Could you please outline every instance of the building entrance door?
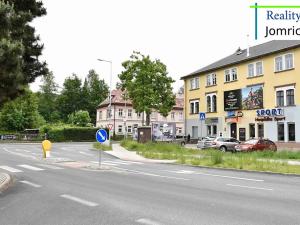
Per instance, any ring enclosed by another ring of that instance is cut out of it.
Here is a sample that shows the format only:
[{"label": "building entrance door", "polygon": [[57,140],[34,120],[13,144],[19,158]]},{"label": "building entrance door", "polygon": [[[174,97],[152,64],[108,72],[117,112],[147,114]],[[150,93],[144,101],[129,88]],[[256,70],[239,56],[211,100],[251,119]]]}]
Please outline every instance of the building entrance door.
[{"label": "building entrance door", "polygon": [[198,126],[192,126],[192,138],[198,138]]},{"label": "building entrance door", "polygon": [[235,123],[231,123],[230,126],[230,134],[232,138],[237,138],[237,124]]}]

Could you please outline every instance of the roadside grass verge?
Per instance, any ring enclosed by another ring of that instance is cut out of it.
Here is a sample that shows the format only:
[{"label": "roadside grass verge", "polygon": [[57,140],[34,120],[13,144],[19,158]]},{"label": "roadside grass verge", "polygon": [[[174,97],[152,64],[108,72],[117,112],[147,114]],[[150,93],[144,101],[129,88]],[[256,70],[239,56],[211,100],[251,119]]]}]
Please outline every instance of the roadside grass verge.
[{"label": "roadside grass verge", "polygon": [[285,173],[300,174],[300,166],[294,165],[288,165],[285,160],[295,160],[300,159],[300,152],[285,151],[277,152],[266,151],[260,152],[238,153],[232,153],[228,152],[224,153],[220,151],[212,149],[204,150],[190,149],[179,146],[181,145],[166,143],[153,143],[151,142],[143,144],[132,141],[126,140],[121,142],[121,145],[128,150],[135,151],[146,158],[155,159],[166,159],[177,160],[177,163],[198,166],[202,166],[246,170],[261,171],[281,173]]},{"label": "roadside grass verge", "polygon": [[97,142],[93,144],[93,147],[98,150],[107,151],[112,150],[112,146],[111,145],[107,146],[108,145],[101,144]]}]

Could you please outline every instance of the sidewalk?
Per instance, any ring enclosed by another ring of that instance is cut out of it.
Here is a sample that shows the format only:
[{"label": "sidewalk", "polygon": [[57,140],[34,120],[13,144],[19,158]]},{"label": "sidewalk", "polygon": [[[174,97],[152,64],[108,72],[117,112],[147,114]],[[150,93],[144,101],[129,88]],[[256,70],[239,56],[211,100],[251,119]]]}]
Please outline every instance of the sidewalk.
[{"label": "sidewalk", "polygon": [[105,151],[105,152],[122,160],[133,161],[143,162],[156,163],[174,163],[177,161],[175,160],[161,160],[151,159],[147,159],[137,154],[136,152],[130,151],[127,150],[118,144],[112,144],[112,151]]},{"label": "sidewalk", "polygon": [[9,186],[11,184],[12,180],[11,176],[5,173],[0,173],[0,193],[4,192]]}]

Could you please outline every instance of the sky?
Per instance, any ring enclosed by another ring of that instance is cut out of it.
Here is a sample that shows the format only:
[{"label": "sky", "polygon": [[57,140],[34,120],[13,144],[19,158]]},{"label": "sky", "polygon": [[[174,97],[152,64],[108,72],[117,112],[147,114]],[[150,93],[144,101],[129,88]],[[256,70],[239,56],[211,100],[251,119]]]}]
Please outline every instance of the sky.
[{"label": "sky", "polygon": [[[224,57],[235,52],[239,47],[246,48],[248,44],[251,46],[260,43],[254,40],[254,26],[253,17],[254,11],[248,7],[255,3],[248,0],[211,0],[207,1],[201,0],[87,0],[83,1],[75,0],[42,0],[47,10],[47,15],[41,18],[37,18],[33,23],[44,45],[44,50],[41,59],[46,61],[50,70],[53,71],[57,83],[62,86],[64,79],[74,73],[83,79],[90,69],[94,69],[108,84],[110,74],[109,63],[96,61],[99,58],[113,61],[113,85],[118,81],[117,77],[123,69],[121,63],[129,59],[133,51],[138,51],[153,58],[159,59],[166,65],[170,76],[176,81],[173,86],[175,91],[182,85],[181,77]],[[40,78],[30,86],[35,91],[39,90]],[[275,0],[271,2],[279,2]]]}]

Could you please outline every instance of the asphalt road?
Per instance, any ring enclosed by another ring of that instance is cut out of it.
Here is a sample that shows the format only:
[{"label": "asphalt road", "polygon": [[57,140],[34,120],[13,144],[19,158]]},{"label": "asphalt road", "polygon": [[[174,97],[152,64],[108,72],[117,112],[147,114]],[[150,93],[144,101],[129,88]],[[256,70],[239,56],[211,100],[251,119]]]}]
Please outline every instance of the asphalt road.
[{"label": "asphalt road", "polygon": [[0,195],[0,224],[6,225],[15,224],[42,225],[53,224],[144,224],[148,225],[169,224],[187,225],[192,224],[226,224],[230,225],[239,224],[245,225],[250,224],[289,224],[293,225],[300,224],[300,177],[294,176],[289,176],[198,168],[188,166],[145,163],[122,161],[104,153],[102,155],[102,170],[97,169],[98,153],[90,150],[92,145],[79,143],[67,144],[54,144],[51,160],[43,160],[40,145],[34,144],[0,144],[0,172],[6,172],[12,174],[15,179],[14,186],[7,191]]}]

